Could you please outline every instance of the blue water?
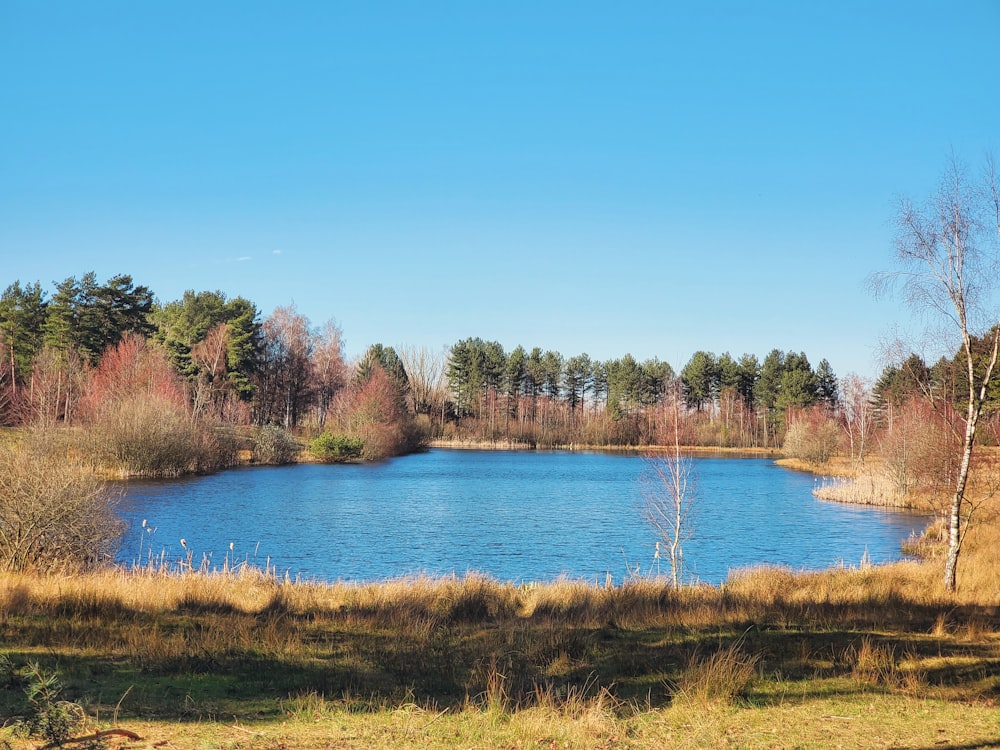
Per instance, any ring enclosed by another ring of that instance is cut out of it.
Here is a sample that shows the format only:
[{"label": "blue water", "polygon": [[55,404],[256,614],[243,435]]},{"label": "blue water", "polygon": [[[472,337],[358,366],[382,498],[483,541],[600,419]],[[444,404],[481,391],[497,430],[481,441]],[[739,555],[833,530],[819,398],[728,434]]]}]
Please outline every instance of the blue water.
[{"label": "blue water", "polygon": [[[248,563],[305,579],[369,581],[422,573],[441,575],[481,572],[505,581],[543,581],[565,576],[603,582],[609,573],[616,582],[637,568],[645,575],[658,572],[654,552],[657,535],[642,518],[640,477],[648,468],[644,459],[633,455],[557,452],[432,451],[375,464],[243,468],[205,477],[129,484],[124,513],[130,525],[119,560],[125,563],[148,562],[150,554],[171,564],[192,554],[195,566],[207,559],[213,565]],[[900,559],[900,541],[927,523],[923,517],[817,501],[812,495],[814,477],[781,468],[765,459],[694,458],[697,483],[690,538],[684,542],[684,580],[719,583],[731,569],[761,564],[781,564],[800,570]],[[658,571],[670,573],[663,559]]]}]

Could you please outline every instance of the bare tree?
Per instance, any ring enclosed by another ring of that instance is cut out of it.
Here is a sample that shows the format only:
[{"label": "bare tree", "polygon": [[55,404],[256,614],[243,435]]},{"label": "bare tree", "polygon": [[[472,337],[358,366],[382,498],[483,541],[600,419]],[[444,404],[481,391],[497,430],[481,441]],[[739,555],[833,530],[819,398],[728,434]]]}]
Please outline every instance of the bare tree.
[{"label": "bare tree", "polygon": [[217,414],[222,413],[222,406],[229,384],[227,378],[228,353],[231,336],[229,325],[220,322],[210,329],[203,340],[194,346],[191,351],[191,359],[198,369],[193,402],[193,413],[198,414],[210,403]]},{"label": "bare tree", "polygon": [[336,395],[345,385],[348,379],[348,368],[344,358],[342,331],[334,320],[329,320],[320,328],[313,332],[312,371],[315,386],[317,423],[320,430],[324,429],[327,413]]},{"label": "bare tree", "polygon": [[76,408],[83,393],[87,370],[87,365],[76,350],[70,347],[62,350],[46,345],[33,357],[31,373],[27,388],[22,388],[16,405],[22,423],[43,427],[54,427],[59,421],[68,424],[74,422]]},{"label": "bare tree", "polygon": [[398,353],[409,378],[410,396],[414,413],[421,414],[429,414],[442,408],[447,397],[447,379],[446,374],[447,350],[436,354],[425,347],[404,346],[399,348]]},{"label": "bare tree", "polygon": [[262,357],[258,367],[255,400],[256,419],[260,424],[279,423],[287,430],[296,427],[304,410],[311,402],[313,381],[311,369],[312,363],[313,344],[308,318],[298,313],[294,305],[279,307],[262,323],[263,343]]},{"label": "bare tree", "polygon": [[852,468],[864,463],[865,453],[875,425],[871,386],[869,382],[853,372],[842,378],[840,384],[841,397],[840,404],[842,424],[849,441]]},{"label": "bare tree", "polygon": [[662,541],[671,570],[671,578],[674,589],[679,587],[683,572],[683,542],[691,536],[690,517],[696,495],[695,490],[696,479],[692,459],[682,456],[680,446],[680,413],[683,394],[680,380],[675,380],[667,388],[667,404],[673,418],[673,445],[666,453],[646,455],[647,469],[642,478],[642,512],[645,519],[657,533],[661,540],[657,542],[657,555]]},{"label": "bare tree", "polygon": [[[945,324],[945,329],[960,336],[960,355],[965,377],[961,395],[965,401],[965,414],[954,427],[961,442],[961,458],[948,513],[948,539],[944,583],[949,592],[956,589],[958,556],[975,506],[967,496],[967,486],[979,419],[1000,351],[1000,310],[983,311],[985,306],[996,302],[990,297],[998,292],[996,267],[1000,230],[1000,201],[993,158],[987,158],[982,183],[972,184],[963,165],[953,156],[936,194],[924,205],[916,205],[904,198],[896,215],[896,254],[900,269],[874,277],[876,293],[899,283],[906,299],[915,311]],[[973,348],[975,338],[986,338],[987,350],[982,358]]]}]

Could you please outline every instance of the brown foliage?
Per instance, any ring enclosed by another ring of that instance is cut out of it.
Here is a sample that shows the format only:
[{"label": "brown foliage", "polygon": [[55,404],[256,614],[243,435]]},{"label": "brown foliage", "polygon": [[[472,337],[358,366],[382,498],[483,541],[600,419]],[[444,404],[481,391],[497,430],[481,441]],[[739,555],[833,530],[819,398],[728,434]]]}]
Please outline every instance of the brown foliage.
[{"label": "brown foliage", "polygon": [[27,434],[19,445],[0,444],[0,569],[8,571],[35,571],[74,570],[95,567],[111,560],[121,529],[121,522],[115,513],[116,493],[75,460],[47,432]]},{"label": "brown foliage", "polygon": [[361,439],[364,444],[362,456],[367,459],[377,459],[405,453],[418,447],[421,439],[407,411],[399,385],[378,365],[372,368],[370,377],[346,391],[336,400],[333,410],[337,429],[347,435]]},{"label": "brown foliage", "polygon": [[89,373],[80,407],[81,415],[87,426],[87,447],[96,461],[105,467],[126,476],[168,476],[217,468],[233,461],[235,446],[229,436],[208,424],[194,419],[189,413],[183,382],[171,366],[164,352],[132,334],[127,334],[120,343],[106,351],[98,367]]},{"label": "brown foliage", "polygon": [[135,334],[127,333],[118,344],[106,350],[97,367],[88,374],[80,404],[81,417],[91,420],[98,419],[102,412],[117,401],[138,398],[155,401],[180,409],[186,409],[187,399],[182,381],[171,365],[165,353],[160,349],[152,346]]},{"label": "brown foliage", "polygon": [[961,446],[954,430],[954,412],[943,405],[939,409],[918,396],[914,396],[893,411],[878,439],[878,454],[903,493],[914,492],[938,496],[954,483],[957,473]]},{"label": "brown foliage", "polygon": [[783,451],[786,456],[803,460],[817,465],[826,463],[839,449],[841,440],[841,427],[825,407],[817,406],[805,409],[789,410],[787,417],[789,423],[783,444]]},{"label": "brown foliage", "polygon": [[44,427],[52,427],[59,423],[71,424],[74,420],[88,371],[88,365],[73,348],[62,350],[46,345],[33,359],[31,376],[28,385],[20,389],[16,405],[20,423]]}]

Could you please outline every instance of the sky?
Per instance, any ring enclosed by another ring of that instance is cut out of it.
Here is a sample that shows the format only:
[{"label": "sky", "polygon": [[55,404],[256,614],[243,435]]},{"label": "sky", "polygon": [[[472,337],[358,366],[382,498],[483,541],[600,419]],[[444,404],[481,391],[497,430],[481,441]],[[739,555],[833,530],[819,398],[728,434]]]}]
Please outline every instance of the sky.
[{"label": "sky", "polygon": [[712,2],[469,1],[355,2],[0,0],[0,284],[39,281],[51,293],[54,282],[94,270],[101,281],[126,272],[167,303],[193,288],[249,298],[265,315],[290,304],[317,326],[335,319],[354,358],[374,343],[441,350],[469,336],[600,359],[657,357],[680,369],[696,350],[765,356],[772,348],[805,352],[813,364],[826,357],[838,375],[878,376],[887,342],[913,323],[901,299],[873,297],[867,279],[893,267],[893,216],[901,196],[929,197],[952,155],[974,167],[1000,148],[1000,99],[997,80],[1000,3],[995,0],[784,2],[719,0]]}]

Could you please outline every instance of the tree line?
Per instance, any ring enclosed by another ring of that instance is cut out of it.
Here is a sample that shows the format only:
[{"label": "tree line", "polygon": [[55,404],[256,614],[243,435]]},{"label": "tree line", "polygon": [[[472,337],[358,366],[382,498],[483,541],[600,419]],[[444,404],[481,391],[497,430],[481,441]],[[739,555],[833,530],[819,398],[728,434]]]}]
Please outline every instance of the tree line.
[{"label": "tree line", "polygon": [[644,445],[663,441],[666,395],[680,388],[687,414],[684,441],[689,444],[777,447],[781,444],[790,411],[817,405],[833,410],[838,403],[837,380],[826,358],[814,369],[804,352],[773,350],[763,358],[697,351],[677,374],[670,363],[654,358],[639,362],[632,355],[601,361],[584,354],[567,357],[556,351],[518,346],[508,353],[498,342],[464,338],[442,352],[373,344],[356,363],[345,361],[341,331],[332,320],[316,327],[292,306],[280,307],[264,318],[253,301],[218,291],[186,291],[180,299],[160,303],[150,289],[122,273],[102,282],[91,272],[56,283],[50,297],[39,283],[11,283],[0,296],[0,416],[4,424],[74,425],[86,422],[98,387],[110,388],[100,368],[106,356],[125,342],[132,357],[146,357],[144,367],[160,367],[183,399],[190,418],[213,424],[271,426],[312,435],[329,431],[365,437],[380,455],[411,449],[429,437],[514,441],[532,444]]},{"label": "tree line", "polygon": [[518,346],[507,354],[500,343],[470,337],[451,346],[447,359],[447,379],[455,420],[445,428],[453,437],[549,444],[637,445],[663,443],[668,421],[664,410],[670,395],[680,389],[686,413],[684,441],[688,444],[748,447],[780,445],[789,410],[819,405],[834,411],[838,402],[838,381],[826,358],[814,369],[803,352],[773,350],[761,361],[751,353],[735,359],[728,353],[695,352],[678,374],[669,363],[654,358],[639,362],[629,353],[620,358],[601,361],[584,354],[566,357],[556,351]]},{"label": "tree line", "polygon": [[[220,291],[185,292],[181,299],[160,303],[149,288],[122,273],[102,282],[92,272],[57,283],[50,297],[38,282],[9,284],[0,299],[0,424],[51,427],[86,426],[93,437],[115,423],[115,437],[105,433],[105,451],[111,443],[132,442],[131,448],[117,447],[115,452],[136,454],[139,442],[180,444],[161,433],[169,426],[193,425],[200,438],[185,438],[195,444],[227,426],[274,428],[307,436],[330,430],[349,435],[363,456],[373,458],[412,450],[425,439],[408,404],[409,386],[405,369],[393,348],[375,345],[354,366],[345,361],[341,332],[333,320],[316,327],[292,306],[278,308],[264,319],[255,304],[242,297],[230,298]],[[176,471],[207,469],[183,450],[172,464]],[[280,456],[288,451],[272,445]],[[136,473],[166,473],[156,469]],[[135,433],[129,442],[123,433]],[[231,443],[222,453],[232,453]]]},{"label": "tree line", "polygon": [[[160,303],[150,289],[122,273],[101,283],[92,272],[56,283],[50,297],[38,282],[10,284],[0,296],[0,417],[4,424],[79,425],[94,420],[101,391],[116,392],[110,380],[126,378],[144,368],[160,368],[158,394],[168,393],[189,419],[212,425],[275,427],[312,438],[328,431],[368,445],[365,456],[391,455],[413,449],[430,438],[516,442],[531,445],[645,445],[671,443],[670,399],[682,399],[681,441],[688,445],[781,448],[791,424],[813,410],[841,421],[842,435],[852,436],[851,414],[870,411],[869,421],[892,420],[912,394],[934,388],[958,402],[963,399],[961,361],[945,358],[929,368],[917,356],[886,368],[874,386],[865,383],[863,405],[858,402],[856,378],[839,381],[826,358],[813,367],[805,352],[772,350],[763,357],[696,351],[677,373],[669,363],[656,358],[639,361],[630,354],[608,360],[520,346],[506,352],[500,342],[468,337],[437,353],[421,348],[372,345],[356,363],[345,360],[341,331],[333,320],[316,327],[292,306],[278,308],[264,318],[253,301],[215,291],[186,291],[180,299]],[[977,350],[989,348],[990,334],[973,342]],[[989,398],[1000,403],[1000,391],[991,383]],[[129,368],[120,361],[126,353],[134,359]]]}]

